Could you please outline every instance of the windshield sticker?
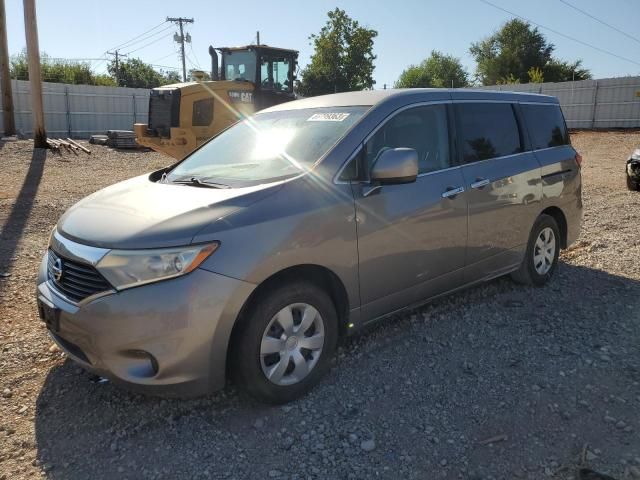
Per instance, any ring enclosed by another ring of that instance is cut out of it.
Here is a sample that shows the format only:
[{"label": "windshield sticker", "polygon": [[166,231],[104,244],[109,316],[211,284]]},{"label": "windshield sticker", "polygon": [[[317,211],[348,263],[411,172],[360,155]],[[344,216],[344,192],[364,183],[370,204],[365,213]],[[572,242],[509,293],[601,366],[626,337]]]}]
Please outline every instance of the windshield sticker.
[{"label": "windshield sticker", "polygon": [[307,119],[307,121],[322,121],[337,122],[341,122],[345,120],[351,113],[316,113]]}]

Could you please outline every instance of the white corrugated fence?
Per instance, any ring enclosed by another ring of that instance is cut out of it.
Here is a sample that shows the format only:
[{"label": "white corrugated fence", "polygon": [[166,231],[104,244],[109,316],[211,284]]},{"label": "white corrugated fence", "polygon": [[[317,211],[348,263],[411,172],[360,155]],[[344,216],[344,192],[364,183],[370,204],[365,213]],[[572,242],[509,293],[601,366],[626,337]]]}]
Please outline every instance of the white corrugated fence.
[{"label": "white corrugated fence", "polygon": [[[102,134],[111,129],[133,130],[133,124],[138,122],[147,123],[149,89],[107,87],[84,85],[73,85],[43,82],[43,98],[46,129],[49,136],[53,138],[59,137],[86,138],[93,134]],[[18,131],[27,136],[32,136],[32,126],[30,85],[28,81],[12,80],[12,86],[16,127]],[[2,122],[2,115],[0,115],[0,131],[5,131]]]},{"label": "white corrugated fence", "polygon": [[[88,138],[91,134],[102,134],[111,129],[131,130],[134,123],[147,123],[149,90],[143,89],[72,85],[45,82],[43,86],[46,127],[50,137]],[[615,78],[555,83],[498,85],[478,88],[496,90],[541,93],[558,97],[569,127],[594,129],[601,128],[640,128],[640,77]],[[30,88],[29,81],[12,80],[16,126],[19,131],[28,136],[32,135]],[[2,118],[0,114],[0,131],[3,131]]]},{"label": "white corrugated fence", "polygon": [[484,89],[522,92],[539,93],[558,97],[569,128],[585,128],[589,129],[606,128],[640,128],[640,77],[621,77],[617,78],[536,84],[515,84],[478,87]]}]

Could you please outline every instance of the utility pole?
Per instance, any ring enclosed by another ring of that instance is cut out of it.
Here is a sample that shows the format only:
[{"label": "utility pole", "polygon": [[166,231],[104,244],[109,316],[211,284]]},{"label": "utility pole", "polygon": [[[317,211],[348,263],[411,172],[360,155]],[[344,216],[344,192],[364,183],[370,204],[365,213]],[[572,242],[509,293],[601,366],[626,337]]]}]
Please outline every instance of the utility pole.
[{"label": "utility pole", "polygon": [[28,61],[29,81],[30,81],[33,123],[34,145],[35,148],[45,148],[47,147],[43,105],[42,84],[36,12],[35,0],[23,0]]},{"label": "utility pole", "polygon": [[0,87],[2,91],[2,102],[3,114],[4,136],[11,136],[16,133],[15,128],[14,109],[13,105],[12,88],[10,75],[9,60],[8,44],[6,22],[6,14],[4,0],[0,0]]},{"label": "utility pole", "polygon": [[183,24],[188,23],[195,23],[193,18],[190,19],[181,17],[173,18],[175,17],[167,17],[167,22],[173,22],[179,25],[180,32],[179,36],[175,35],[173,39],[181,44],[181,55],[183,75],[183,80],[185,83],[187,79],[186,75],[185,54],[185,46],[184,48],[185,41],[190,44],[191,38],[187,33],[187,38],[185,39]]},{"label": "utility pole", "polygon": [[257,30],[256,35],[257,44],[259,47],[260,43],[260,32],[258,31]]},{"label": "utility pole", "polygon": [[115,58],[115,62],[116,80],[117,86],[121,86],[120,78],[119,63],[119,58],[121,57],[125,57],[129,56],[125,54],[120,54],[118,50],[113,51],[115,52],[105,52],[109,55],[113,55]]}]

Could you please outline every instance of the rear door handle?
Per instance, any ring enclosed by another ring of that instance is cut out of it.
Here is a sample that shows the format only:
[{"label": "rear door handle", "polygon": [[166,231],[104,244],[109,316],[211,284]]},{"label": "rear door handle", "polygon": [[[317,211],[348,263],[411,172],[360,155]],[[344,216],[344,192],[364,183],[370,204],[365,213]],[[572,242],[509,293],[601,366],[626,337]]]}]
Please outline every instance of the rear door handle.
[{"label": "rear door handle", "polygon": [[463,193],[465,191],[464,187],[456,187],[458,188],[449,187],[446,191],[442,193],[442,198],[452,198],[459,194]]},{"label": "rear door handle", "polygon": [[481,189],[488,185],[489,185],[490,181],[489,179],[478,179],[474,182],[470,184],[471,188],[476,189]]}]

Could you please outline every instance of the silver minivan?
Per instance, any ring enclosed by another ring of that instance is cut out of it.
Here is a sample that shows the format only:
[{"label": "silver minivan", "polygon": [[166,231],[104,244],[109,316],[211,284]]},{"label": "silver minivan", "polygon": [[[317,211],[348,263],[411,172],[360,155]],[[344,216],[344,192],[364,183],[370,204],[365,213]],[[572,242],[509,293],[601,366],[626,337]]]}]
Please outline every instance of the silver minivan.
[{"label": "silver minivan", "polygon": [[189,396],[222,388],[228,376],[258,399],[274,403],[293,400],[315,385],[326,371],[340,339],[383,317],[471,285],[508,274],[521,284],[545,285],[556,269],[559,251],[574,242],[579,233],[582,213],[580,157],[572,147],[557,98],[539,95],[467,90],[415,89],[345,93],[304,99],[272,107],[234,125],[173,166],[110,186],[78,202],[63,215],[53,232],[37,280],[38,307],[53,339],[71,358],[93,372],[131,388],[164,395]]}]

